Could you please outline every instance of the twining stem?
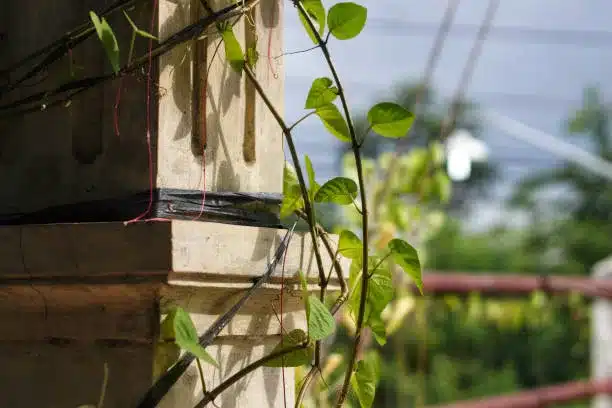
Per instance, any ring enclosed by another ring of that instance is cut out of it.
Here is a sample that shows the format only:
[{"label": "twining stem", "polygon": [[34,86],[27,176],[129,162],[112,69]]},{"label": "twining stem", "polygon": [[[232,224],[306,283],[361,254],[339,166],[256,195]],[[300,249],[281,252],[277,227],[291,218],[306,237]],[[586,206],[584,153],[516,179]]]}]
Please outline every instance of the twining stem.
[{"label": "twining stem", "polygon": [[317,235],[315,229],[315,221],[313,215],[313,209],[307,189],[306,184],[291,131],[283,119],[270,100],[248,64],[245,64],[244,71],[247,77],[253,84],[257,92],[264,102],[274,117],[282,131],[285,137],[295,169],[304,202],[304,209],[307,215],[309,230],[313,244],[313,249],[315,256],[319,273],[320,286],[325,287],[326,285],[324,268],[318,244]]},{"label": "twining stem", "polygon": [[[342,295],[346,296],[348,290],[344,276],[342,268],[337,258],[337,255],[329,239],[328,233],[318,222],[315,226],[315,230],[323,243],[327,251],[329,256],[332,260],[332,266],[336,273],[339,283]],[[304,220],[307,221],[306,213],[302,210],[297,210],[297,215]],[[337,311],[332,306],[331,313],[333,316]]]},{"label": "twining stem", "polygon": [[299,344],[276,351],[246,366],[224,381],[218,386],[205,395],[204,398],[193,408],[202,408],[204,407],[236,382],[243,378],[251,372],[270,361],[288,354],[308,347],[307,341]]},{"label": "twining stem", "polygon": [[294,4],[298,9],[302,16],[307,22],[319,45],[333,77],[348,126],[352,149],[355,160],[361,203],[363,251],[362,255],[363,259],[362,282],[361,294],[357,319],[356,332],[352,351],[349,357],[347,370],[343,385],[339,395],[336,407],[341,407],[346,399],[350,385],[350,381],[353,373],[361,340],[364,325],[365,309],[369,283],[368,268],[368,212],[365,185],[359,145],[351,118],[348,105],[344,91],[338,75],[330,55],[326,42],[321,37],[301,2],[294,0]]},{"label": "twining stem", "polygon": [[[331,315],[335,315],[348,297],[348,289],[344,277],[343,271],[341,266],[337,259],[337,255],[334,250],[329,240],[328,234],[322,226],[317,223],[314,228],[324,245],[332,262],[332,266],[337,275],[339,283],[341,289],[341,293],[336,300],[330,310]],[[313,365],[305,377],[299,391],[296,399],[295,408],[299,408],[313,379],[315,374],[321,370],[321,342],[317,341],[315,345],[315,356]],[[302,210],[295,211],[298,216],[308,222],[307,214]],[[320,293],[320,300],[322,301],[325,294],[323,287]],[[330,281],[326,276],[326,284]]]},{"label": "twining stem", "polygon": [[[320,298],[323,302],[327,285],[327,281],[321,256],[318,244],[317,233],[315,229],[316,222],[314,215],[314,208],[311,203],[295,146],[290,128],[286,124],[264,91],[248,64],[245,64],[244,69],[247,77],[252,83],[258,93],[276,120],[284,135],[293,161],[304,202],[304,209],[311,237],[319,274]],[[315,342],[315,363],[312,369],[320,366],[321,346],[321,341]],[[300,390],[300,395],[306,391]]]},{"label": "twining stem", "polygon": [[[173,49],[177,46],[198,37],[203,32],[213,23],[226,20],[241,15],[242,11],[242,6],[238,4],[232,4],[219,11],[183,28],[160,43],[145,55],[135,60],[130,64],[122,67],[119,72],[71,81],[56,88],[38,92],[5,105],[0,106],[0,117],[4,111],[9,111],[7,115],[18,115],[36,111],[41,109],[39,104],[53,97],[73,91],[65,98],[46,103],[46,108],[65,102],[80,93],[95,86],[132,72],[146,64],[151,60],[155,59]],[[28,104],[36,104],[35,106],[13,111],[12,110]],[[251,0],[243,7],[248,7],[256,0]]]},{"label": "twining stem", "polygon": [[304,115],[288,128],[291,132],[293,129],[294,128],[304,120],[316,113],[316,110],[313,110]]},{"label": "twining stem", "polygon": [[315,375],[320,368],[315,364],[310,369],[304,378],[303,382],[301,386],[294,405],[295,408],[300,408],[305,397],[307,391]]}]

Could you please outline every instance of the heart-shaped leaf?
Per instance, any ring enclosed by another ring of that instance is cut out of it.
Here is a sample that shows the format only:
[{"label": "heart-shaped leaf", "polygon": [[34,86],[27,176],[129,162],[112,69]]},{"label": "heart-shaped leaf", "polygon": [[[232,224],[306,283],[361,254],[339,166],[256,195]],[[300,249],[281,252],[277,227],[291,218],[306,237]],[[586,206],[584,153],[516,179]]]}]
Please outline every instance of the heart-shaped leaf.
[{"label": "heart-shaped leaf", "polygon": [[[310,344],[307,346],[290,352],[267,362],[264,365],[268,367],[297,367],[311,363],[314,353],[314,344]],[[278,352],[297,346],[306,342],[308,337],[304,331],[300,329],[294,329],[282,338],[281,342],[273,349],[272,353]]]},{"label": "heart-shaped leaf", "polygon": [[365,25],[367,18],[367,9],[364,7],[352,2],[343,2],[334,4],[330,9],[327,18],[327,24],[332,35],[339,40],[347,40],[355,37],[361,32]]},{"label": "heart-shaped leaf", "polygon": [[405,241],[397,238],[395,238],[389,242],[388,247],[391,253],[393,259],[414,281],[422,295],[423,284],[422,281],[422,274],[420,262],[416,249]]},{"label": "heart-shaped leaf", "polygon": [[300,186],[293,166],[286,161],[283,174],[283,199],[281,204],[280,215],[281,219],[287,217],[294,213],[296,210],[304,208],[304,202]]},{"label": "heart-shaped leaf", "polygon": [[371,315],[366,324],[370,328],[375,339],[379,345],[384,346],[387,340],[386,336],[387,336],[385,324],[380,315]]},{"label": "heart-shaped leaf", "polygon": [[359,260],[362,259],[363,253],[363,245],[360,239],[352,232],[348,230],[343,230],[340,234],[338,246],[338,252],[345,257],[351,259],[355,259]]},{"label": "heart-shaped leaf", "polygon": [[345,177],[336,177],[327,181],[324,185],[319,188],[317,193],[313,199],[317,202],[332,202],[337,204],[346,205],[353,203],[353,201],[357,196],[357,192],[358,188],[356,183],[352,179]]},{"label": "heart-shaped leaf", "polygon": [[335,328],[335,322],[333,317],[329,311],[321,301],[314,295],[310,295],[308,303],[308,334],[311,339],[316,341],[326,338],[334,332]]},{"label": "heart-shaped leaf", "polygon": [[332,103],[338,95],[338,91],[337,87],[333,86],[333,83],[331,79],[326,77],[315,78],[312,84],[307,97],[305,105],[305,109],[316,109],[324,105]]},{"label": "heart-shaped leaf", "polygon": [[[395,290],[392,280],[392,274],[386,263],[376,256],[369,256],[368,269],[369,278],[368,291],[366,300],[365,321],[369,321],[379,316],[387,305],[393,298]],[[351,294],[349,300],[349,306],[354,316],[357,316],[359,308],[361,296],[362,278],[362,271],[361,262],[357,261],[353,261],[350,272],[349,281],[351,288]]]},{"label": "heart-shaped leaf", "polygon": [[380,358],[376,351],[372,350],[366,354],[363,360],[359,361],[356,366],[355,374],[351,379],[351,385],[357,396],[362,408],[370,408],[372,405],[374,400],[376,389],[380,375]]},{"label": "heart-shaped leaf", "polygon": [[[319,37],[323,35],[325,28],[325,22],[326,24],[325,15],[326,15],[324,7],[321,0],[302,0],[301,2],[305,10],[314,24],[316,29],[318,25],[318,29]],[[298,13],[300,20],[306,31],[308,35],[314,44],[318,43],[317,39],[315,35],[312,31],[309,24],[306,20],[302,13]]]},{"label": "heart-shaped leaf", "polygon": [[328,103],[317,108],[316,113],[323,123],[327,130],[340,140],[346,142],[350,141],[350,136],[347,122],[338,109],[334,104]]},{"label": "heart-shaped leaf", "polygon": [[367,115],[369,123],[373,131],[382,136],[392,138],[400,138],[406,135],[413,123],[414,119],[414,115],[403,107],[395,103],[389,102],[383,102],[375,105],[370,109]]}]

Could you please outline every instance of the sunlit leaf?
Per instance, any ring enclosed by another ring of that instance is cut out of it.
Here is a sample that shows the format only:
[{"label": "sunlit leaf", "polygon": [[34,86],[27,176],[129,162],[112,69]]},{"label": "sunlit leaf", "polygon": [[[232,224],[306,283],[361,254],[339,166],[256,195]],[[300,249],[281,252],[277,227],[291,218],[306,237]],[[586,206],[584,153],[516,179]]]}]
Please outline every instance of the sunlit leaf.
[{"label": "sunlit leaf", "polygon": [[314,198],[316,202],[331,202],[342,205],[347,205],[353,203],[353,201],[357,196],[357,192],[358,188],[356,183],[352,179],[344,177],[336,177],[330,180],[329,180],[320,187]]},{"label": "sunlit leaf", "polygon": [[176,308],[176,313],[174,319],[175,342],[180,348],[189,352],[195,356],[213,365],[218,367],[218,364],[199,343],[197,332],[189,314],[181,308]]},{"label": "sunlit leaf", "polygon": [[341,141],[350,141],[350,135],[347,123],[345,119],[335,105],[331,103],[329,103],[316,108],[316,113],[323,123],[326,129]]},{"label": "sunlit leaf", "polygon": [[143,37],[158,41],[157,37],[156,37],[149,33],[145,31],[138,28],[133,21],[125,11],[124,9],[123,11],[124,15],[128,21],[132,28],[135,33]]},{"label": "sunlit leaf", "polygon": [[286,161],[283,174],[283,199],[281,204],[280,215],[281,219],[287,217],[294,213],[296,210],[304,208],[304,202],[300,186],[293,166]]},{"label": "sunlit leaf", "polygon": [[[380,257],[374,256],[370,256],[368,262],[368,273],[369,277],[368,290],[366,301],[366,308],[364,314],[366,322],[372,319],[379,316],[387,305],[393,298],[395,291],[392,280],[392,275],[386,262],[382,261]],[[360,262],[353,261],[350,272],[349,281],[352,290],[349,300],[349,306],[354,316],[358,315],[360,303],[363,277],[361,270],[362,270]]]},{"label": "sunlit leaf", "polygon": [[325,305],[314,295],[310,295],[308,305],[309,310],[308,317],[308,334],[311,339],[316,341],[326,338],[334,332],[335,328],[335,320]]},{"label": "sunlit leaf", "polygon": [[373,131],[382,136],[392,138],[400,138],[406,135],[413,123],[414,119],[414,115],[403,107],[395,103],[387,102],[383,102],[375,105],[370,109],[367,115],[368,121]]},{"label": "sunlit leaf", "polygon": [[244,55],[241,46],[234,33],[230,25],[226,25],[221,32],[221,36],[223,40],[226,58],[233,69],[236,73],[241,73],[244,67],[245,61]]},{"label": "sunlit leaf", "polygon": [[98,37],[102,43],[110,62],[114,72],[118,73],[120,69],[120,52],[118,42],[112,29],[104,17],[100,20],[95,12],[91,11],[89,14],[94,26]]},{"label": "sunlit leaf", "polygon": [[363,245],[360,239],[352,232],[348,230],[343,230],[340,234],[338,246],[338,252],[342,255],[347,258],[354,259],[361,259],[363,254]]},{"label": "sunlit leaf", "polygon": [[306,170],[308,175],[309,181],[309,190],[310,200],[314,200],[315,197],[321,186],[316,182],[314,169],[311,161],[307,154],[305,156],[305,160]]},{"label": "sunlit leaf", "polygon": [[[319,34],[319,37],[323,35],[325,28],[325,22],[326,24],[325,15],[326,15],[324,7],[321,0],[302,0],[301,2],[304,8],[308,14]],[[315,35],[311,29],[309,24],[301,13],[298,13],[300,20],[306,31],[308,35],[314,44],[318,43],[317,39]]]},{"label": "sunlit leaf", "polygon": [[413,279],[421,294],[423,289],[422,274],[420,262],[416,249],[405,241],[397,238],[390,241],[388,247],[391,252],[392,257],[395,262]]},{"label": "sunlit leaf", "polygon": [[365,25],[367,18],[367,9],[364,7],[352,2],[342,2],[336,4],[330,8],[327,18],[327,24],[332,35],[339,40],[347,40],[355,37],[361,32]]},{"label": "sunlit leaf", "polygon": [[305,105],[305,109],[316,109],[320,107],[333,102],[338,94],[338,89],[333,84],[332,80],[326,77],[315,78],[312,84],[307,97]]},{"label": "sunlit leaf", "polygon": [[351,385],[357,396],[362,408],[370,408],[374,400],[376,389],[380,376],[380,371],[381,367],[380,358],[377,352],[373,350],[369,350],[364,359],[357,363],[355,373],[351,380]]},{"label": "sunlit leaf", "polygon": [[[271,360],[263,365],[270,367],[296,367],[309,364],[312,360],[314,353],[314,344],[310,344],[307,346],[293,351]],[[307,335],[302,329],[294,329],[282,338],[278,345],[272,350],[272,354],[278,352],[303,344],[307,341]]]}]

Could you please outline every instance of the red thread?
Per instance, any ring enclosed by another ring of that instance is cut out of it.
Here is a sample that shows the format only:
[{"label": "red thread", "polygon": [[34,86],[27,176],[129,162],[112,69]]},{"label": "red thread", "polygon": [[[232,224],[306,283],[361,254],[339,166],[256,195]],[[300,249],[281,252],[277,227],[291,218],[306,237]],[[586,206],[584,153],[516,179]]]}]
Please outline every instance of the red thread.
[{"label": "red thread", "polygon": [[114,117],[114,122],[115,132],[117,137],[120,137],[119,122],[119,107],[121,98],[122,84],[123,80],[123,76],[122,75],[119,79],[119,83],[116,95],[113,115]]},{"label": "red thread", "polygon": [[[151,212],[153,201],[153,190],[154,186],[153,179],[153,162],[150,131],[151,126],[150,119],[151,74],[152,66],[152,48],[153,42],[151,38],[149,41],[148,62],[147,82],[146,91],[146,137],[148,153],[149,179],[149,191],[150,189],[149,200],[147,210],[135,218],[124,223],[125,225],[139,221]],[[153,32],[155,21],[155,13],[157,9],[158,0],[154,0],[154,2],[150,27],[150,32]],[[166,219],[155,218],[150,221],[154,220],[158,221],[162,220],[167,221]]]}]

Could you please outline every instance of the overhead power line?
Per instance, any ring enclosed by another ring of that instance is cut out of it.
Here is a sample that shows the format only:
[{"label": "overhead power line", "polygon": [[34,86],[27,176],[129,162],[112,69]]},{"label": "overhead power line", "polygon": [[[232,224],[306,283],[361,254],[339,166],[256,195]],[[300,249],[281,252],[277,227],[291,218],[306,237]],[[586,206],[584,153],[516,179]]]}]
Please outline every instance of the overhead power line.
[{"label": "overhead power line", "polygon": [[513,119],[490,110],[486,110],[485,114],[487,119],[514,137],[530,144],[542,150],[549,152],[570,162],[572,162],[590,171],[612,181],[612,163],[549,134],[533,128]]},{"label": "overhead power line", "polygon": [[[583,46],[588,45],[602,47],[612,47],[612,31],[598,30],[545,29],[523,26],[495,26],[490,29],[489,40],[497,41],[568,45],[578,45]],[[429,36],[437,27],[435,23],[410,21],[388,18],[369,18],[368,23],[368,30],[374,30],[396,36],[425,35]],[[473,37],[479,29],[479,24],[454,24],[450,32],[452,37]]]}]

